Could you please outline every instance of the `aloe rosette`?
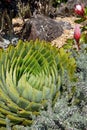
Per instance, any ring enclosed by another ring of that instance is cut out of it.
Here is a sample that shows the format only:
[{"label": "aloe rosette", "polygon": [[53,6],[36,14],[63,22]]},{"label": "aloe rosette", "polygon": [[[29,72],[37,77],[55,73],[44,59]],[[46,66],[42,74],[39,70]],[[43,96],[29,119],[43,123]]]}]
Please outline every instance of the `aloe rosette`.
[{"label": "aloe rosette", "polygon": [[25,125],[29,125],[33,123],[32,117],[41,113],[38,112],[43,109],[46,109],[49,98],[50,99],[54,105],[60,93],[61,79],[63,72],[64,74],[64,69],[65,69],[69,70],[69,74],[73,73],[75,69],[75,63],[73,59],[74,58],[70,58],[70,54],[66,53],[65,53],[63,49],[59,49],[55,47],[50,44],[43,41],[42,42],[37,40],[35,42],[31,41],[29,42],[25,42],[19,41],[18,45],[15,47],[11,45],[5,50],[1,49],[0,52],[0,125],[5,126],[6,124],[6,119],[10,120],[11,125],[20,124]]}]

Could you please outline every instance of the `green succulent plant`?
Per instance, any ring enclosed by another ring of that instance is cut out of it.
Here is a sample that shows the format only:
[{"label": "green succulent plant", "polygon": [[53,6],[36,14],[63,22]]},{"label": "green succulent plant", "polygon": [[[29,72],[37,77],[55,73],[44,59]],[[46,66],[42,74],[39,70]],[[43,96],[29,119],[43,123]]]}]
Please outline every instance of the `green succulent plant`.
[{"label": "green succulent plant", "polygon": [[24,125],[28,125],[32,124],[33,120],[33,116],[36,116],[40,114],[39,111],[43,109],[47,110],[46,109],[48,102],[49,98],[52,102],[52,105],[54,105],[61,92],[60,90],[61,84],[62,75],[64,74],[64,70],[67,70],[71,78],[73,77],[75,69],[75,60],[71,57],[70,53],[66,53],[63,48],[59,49],[44,41],[35,40],[37,41],[33,42],[35,41],[26,42],[20,41],[19,42],[16,47],[15,47],[11,45],[5,50],[1,49],[0,52],[0,126],[6,126],[6,119],[10,119],[10,125],[15,125],[19,124]]}]

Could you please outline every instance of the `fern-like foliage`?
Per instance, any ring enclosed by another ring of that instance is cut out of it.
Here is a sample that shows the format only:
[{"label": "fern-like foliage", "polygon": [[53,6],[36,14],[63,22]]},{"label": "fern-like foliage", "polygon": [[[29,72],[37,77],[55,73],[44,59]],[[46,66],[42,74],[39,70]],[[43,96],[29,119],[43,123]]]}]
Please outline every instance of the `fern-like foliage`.
[{"label": "fern-like foliage", "polygon": [[87,44],[82,44],[81,47],[82,48],[79,53],[76,57],[77,66],[79,71],[77,74],[78,74],[79,80],[78,84],[79,86],[82,90],[86,103],[87,103]]},{"label": "fern-like foliage", "polygon": [[71,80],[74,76],[75,66],[76,68],[75,60],[72,58],[70,53],[66,53],[63,48],[59,49],[58,49],[50,44],[43,41],[42,42],[37,40],[35,42],[31,41],[29,42],[25,42],[19,41],[18,45],[16,47],[12,46],[10,46],[5,50],[0,49],[0,125],[6,126],[6,120],[7,118],[10,122],[10,126],[19,124],[24,125],[28,125],[32,124],[33,120],[33,116],[36,116],[40,114],[39,110],[46,110],[48,105],[48,102],[49,98],[52,102],[53,107],[56,101],[56,100],[60,95],[61,91],[62,77],[66,70]]},{"label": "fern-like foliage", "polygon": [[87,47],[86,38],[85,40],[84,37],[85,36],[86,37],[85,33],[82,38],[83,39],[84,39],[83,41],[82,42],[80,46],[80,50],[78,51],[74,48],[73,47],[74,41],[71,39],[69,39],[67,40],[68,44],[64,45],[64,49],[66,49],[69,53],[70,51],[75,59],[76,63],[77,68],[76,66],[77,70],[76,68],[76,74],[78,78],[78,84],[77,85],[79,89],[80,87],[80,90],[83,95],[87,105]]}]

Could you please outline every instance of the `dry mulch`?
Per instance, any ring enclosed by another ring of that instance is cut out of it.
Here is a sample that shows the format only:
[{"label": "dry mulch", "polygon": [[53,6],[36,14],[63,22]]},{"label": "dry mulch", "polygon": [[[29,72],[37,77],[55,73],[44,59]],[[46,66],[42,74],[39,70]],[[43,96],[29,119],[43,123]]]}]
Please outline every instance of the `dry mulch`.
[{"label": "dry mulch", "polygon": [[70,16],[72,17],[63,17],[65,18],[58,17],[57,16],[56,21],[62,20],[64,22],[69,22],[70,23],[72,28],[70,29],[65,29],[62,35],[54,40],[52,41],[52,45],[56,45],[56,47],[60,48],[61,46],[65,44],[66,40],[69,38],[73,38],[74,30],[75,24],[77,23],[73,22],[76,20],[76,17]]}]

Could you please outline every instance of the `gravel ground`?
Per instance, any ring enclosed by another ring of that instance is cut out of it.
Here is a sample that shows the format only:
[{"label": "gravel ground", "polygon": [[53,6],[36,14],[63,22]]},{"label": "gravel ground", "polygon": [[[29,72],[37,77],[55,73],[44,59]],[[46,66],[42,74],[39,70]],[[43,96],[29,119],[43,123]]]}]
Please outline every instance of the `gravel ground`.
[{"label": "gravel ground", "polygon": [[52,45],[57,45],[55,46],[60,48],[63,44],[64,45],[67,39],[69,38],[73,38],[74,28],[76,23],[74,22],[76,19],[76,17],[72,17],[74,16],[70,17],[63,17],[65,18],[58,17],[54,20],[59,21],[60,21],[60,20],[64,22],[72,24],[71,25],[71,29],[64,29],[64,31],[62,35],[63,36],[61,36],[56,39],[52,41]]}]

